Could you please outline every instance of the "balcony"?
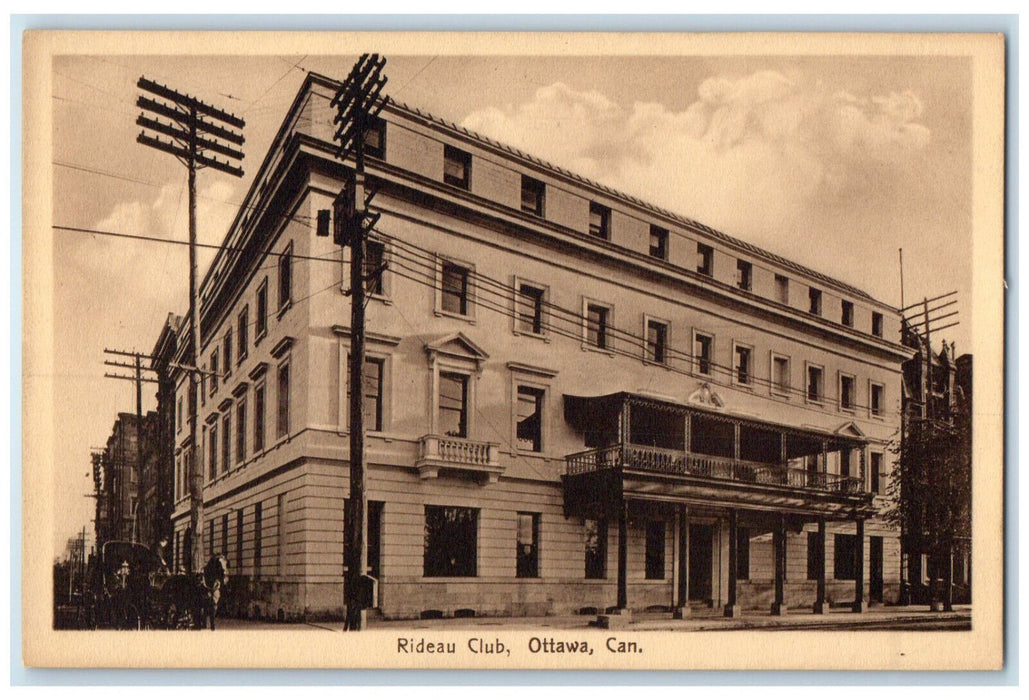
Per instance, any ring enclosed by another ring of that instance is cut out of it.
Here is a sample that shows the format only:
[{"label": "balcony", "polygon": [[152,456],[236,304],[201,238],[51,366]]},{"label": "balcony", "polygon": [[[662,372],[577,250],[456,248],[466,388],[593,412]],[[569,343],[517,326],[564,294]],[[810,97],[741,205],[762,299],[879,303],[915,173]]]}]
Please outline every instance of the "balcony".
[{"label": "balcony", "polygon": [[420,439],[419,457],[415,465],[422,479],[437,478],[441,469],[458,471],[473,474],[487,483],[496,482],[504,469],[499,462],[499,443],[476,441],[464,438],[429,434]]}]

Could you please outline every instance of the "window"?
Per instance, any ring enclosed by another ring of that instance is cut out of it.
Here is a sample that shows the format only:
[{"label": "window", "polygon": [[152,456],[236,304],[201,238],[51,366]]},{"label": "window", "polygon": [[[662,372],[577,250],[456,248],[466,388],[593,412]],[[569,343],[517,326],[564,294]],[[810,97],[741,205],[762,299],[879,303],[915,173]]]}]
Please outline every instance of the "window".
[{"label": "window", "polygon": [[255,338],[258,341],[266,335],[267,331],[267,315],[268,311],[267,296],[268,278],[265,277],[258,288],[256,303]]},{"label": "window", "polygon": [[221,540],[221,547],[219,553],[228,558],[228,514],[223,514],[221,522],[221,531],[222,535]]},{"label": "window", "polygon": [[233,332],[231,327],[229,327],[226,332],[223,345],[224,365],[225,370],[224,373],[226,377],[230,376],[232,372],[232,366],[233,336]]},{"label": "window", "polygon": [[586,339],[588,345],[598,348],[603,349],[608,347],[608,336],[609,309],[603,306],[596,304],[587,304],[587,316]]},{"label": "window", "polygon": [[837,534],[834,537],[834,578],[838,580],[856,580],[857,535]]},{"label": "window", "polygon": [[542,448],[543,404],[545,391],[539,388],[523,386],[517,386],[517,413],[516,436],[518,449],[533,452],[540,452]]},{"label": "window", "polygon": [[[366,356],[362,373],[363,415],[363,425],[365,430],[376,432],[383,430],[383,381],[385,361],[383,358],[372,358]],[[347,387],[348,407],[349,405],[349,381]],[[348,378],[349,376],[349,358],[348,360]]]},{"label": "window", "polygon": [[254,544],[253,557],[253,573],[255,578],[259,578],[260,574],[262,554],[262,502],[257,502],[254,507],[254,531],[253,540]]},{"label": "window", "polygon": [[541,217],[544,215],[545,192],[545,184],[528,176],[523,175],[521,181],[521,211]]},{"label": "window", "polygon": [[244,538],[243,534],[244,526],[244,514],[243,510],[236,510],[236,552],[237,572],[243,572],[243,544]]},{"label": "window", "polygon": [[853,327],[854,323],[854,306],[852,302],[845,300],[841,301],[841,322],[844,326]]},{"label": "window", "polygon": [[698,242],[697,247],[697,272],[703,275],[709,276],[713,276],[713,249],[709,246]]},{"label": "window", "polygon": [[444,182],[450,185],[464,189],[469,189],[471,164],[471,154],[447,145],[444,149]]},{"label": "window", "polygon": [[263,382],[255,386],[254,397],[254,431],[253,444],[254,452],[257,453],[264,449],[265,441],[265,402],[266,392],[265,385]]},{"label": "window", "polygon": [[750,531],[746,528],[740,526],[737,530],[736,555],[737,578],[743,580],[750,580]]},{"label": "window", "polygon": [[734,372],[734,380],[736,384],[748,385],[752,383],[752,349],[746,346],[738,345],[734,344],[734,357],[735,361]]},{"label": "window", "polygon": [[517,516],[517,537],[516,574],[518,578],[535,578],[539,576],[539,534],[540,514],[519,512]]},{"label": "window", "polygon": [[610,223],[611,209],[595,202],[591,202],[589,213],[589,235],[606,240],[610,239]]},{"label": "window", "polygon": [[855,380],[853,376],[840,373],[839,400],[840,408],[844,410],[853,410],[855,403]]},{"label": "window", "polygon": [[649,255],[662,260],[668,260],[668,248],[669,230],[651,224],[650,230]]},{"label": "window", "polygon": [[822,311],[822,292],[815,288],[809,288],[809,313],[816,315],[821,315]]},{"label": "window", "polygon": [[695,365],[695,370],[698,374],[705,375],[711,375],[711,365],[713,346],[713,337],[699,332],[695,332],[694,337],[693,350]]},{"label": "window", "polygon": [[285,308],[291,303],[292,285],[292,242],[286,246],[284,251],[279,257],[278,265],[279,281],[278,305],[281,312]]},{"label": "window", "polygon": [[737,269],[736,284],[739,289],[746,291],[752,291],[752,263],[742,260],[737,260]]},{"label": "window", "polygon": [[817,580],[824,575],[824,558],[820,546],[820,536],[818,532],[807,532],[807,580]]},{"label": "window", "polygon": [[884,395],[885,389],[884,385],[872,382],[870,385],[870,411],[872,416],[884,416]]},{"label": "window", "polygon": [[600,520],[584,519],[585,552],[585,579],[606,579],[607,556],[607,522]]},{"label": "window", "polygon": [[872,335],[879,337],[883,337],[883,314],[878,312],[872,312]]},{"label": "window", "polygon": [[381,578],[381,560],[382,522],[384,506],[383,501],[367,501],[367,519],[368,523],[367,534],[367,567],[369,575],[377,578]]},{"label": "window", "polygon": [[238,316],[237,331],[237,362],[241,365],[248,353],[248,325],[249,307],[245,305]]},{"label": "window", "polygon": [[425,505],[424,558],[424,577],[475,577],[477,568],[477,541],[478,509],[459,507]]},{"label": "window", "polygon": [[775,274],[774,279],[776,299],[779,303],[789,305],[789,280],[785,275]]},{"label": "window", "polygon": [[183,400],[181,396],[179,396],[177,402],[177,428],[180,433],[183,426]]},{"label": "window", "polygon": [[668,324],[664,322],[648,318],[646,332],[647,332],[646,345],[646,359],[652,362],[663,364],[667,362]]},{"label": "window", "polygon": [[840,464],[840,475],[844,477],[849,477],[851,474],[851,452],[849,448],[842,448],[839,453],[840,457],[839,466]]},{"label": "window", "polygon": [[820,366],[808,365],[807,370],[807,400],[810,402],[821,402],[823,397],[823,370]]},{"label": "window", "polygon": [[442,266],[441,305],[442,311],[461,315],[468,315],[468,292],[469,270],[465,268],[450,262],[444,262]]},{"label": "window", "polygon": [[216,418],[208,430],[209,463],[208,480],[214,480],[217,474],[218,452],[219,447],[218,436],[218,424]]},{"label": "window", "polygon": [[217,393],[218,388],[219,370],[219,354],[216,348],[212,353],[210,363],[210,395],[213,396]]},{"label": "window", "polygon": [[366,294],[380,296],[384,295],[383,265],[385,261],[385,245],[382,241],[366,240],[365,254],[362,272],[365,282]]},{"label": "window", "polygon": [[660,580],[665,578],[665,521],[648,521],[646,525],[645,546],[645,578],[649,580]]},{"label": "window", "polygon": [[776,355],[773,353],[771,357],[772,361],[771,369],[772,381],[772,392],[787,395],[789,394],[791,385],[790,378],[790,361],[787,357]]},{"label": "window", "polygon": [[373,117],[366,122],[364,136],[364,155],[380,159],[385,159],[386,131],[386,122],[380,117]]},{"label": "window", "polygon": [[883,453],[870,452],[870,484],[871,492],[878,495],[885,495],[885,475],[883,472]]},{"label": "window", "polygon": [[247,433],[246,418],[246,400],[244,396],[237,399],[236,410],[236,460],[237,464],[242,464],[246,457],[246,437]]},{"label": "window", "polygon": [[276,432],[277,438],[281,438],[289,434],[290,429],[289,418],[289,364],[285,363],[279,366],[278,371],[277,413]]},{"label": "window", "polygon": [[543,325],[543,311],[545,290],[529,284],[520,283],[518,287],[518,293],[516,301],[517,311],[517,330],[522,333],[528,333],[542,336],[544,330]]},{"label": "window", "polygon": [[439,372],[439,402],[438,407],[440,429],[443,435],[453,437],[468,437],[468,375],[446,372]]},{"label": "window", "polygon": [[286,495],[284,492],[277,495],[277,507],[276,511],[277,533],[276,549],[277,555],[277,566],[278,574],[281,576],[286,574],[286,555],[287,533],[287,518]]},{"label": "window", "polygon": [[222,417],[222,474],[229,472],[232,463],[231,442],[232,433],[231,430],[231,408],[226,410]]}]

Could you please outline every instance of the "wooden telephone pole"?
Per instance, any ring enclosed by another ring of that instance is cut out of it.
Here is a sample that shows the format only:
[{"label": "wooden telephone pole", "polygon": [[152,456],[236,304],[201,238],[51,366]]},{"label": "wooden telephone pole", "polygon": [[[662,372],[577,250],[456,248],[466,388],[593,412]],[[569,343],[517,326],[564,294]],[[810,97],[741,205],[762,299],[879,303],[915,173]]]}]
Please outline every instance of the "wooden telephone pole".
[{"label": "wooden telephone pole", "polygon": [[[135,122],[144,129],[137,137],[137,142],[176,156],[188,169],[189,214],[190,302],[190,320],[193,366],[183,368],[189,371],[191,405],[189,479],[191,542],[190,571],[199,571],[203,565],[203,482],[202,451],[198,445],[200,357],[202,347],[198,289],[196,217],[196,170],[204,166],[238,177],[243,177],[243,170],[232,163],[243,159],[244,153],[233,145],[242,146],[245,137],[239,132],[245,125],[244,119],[142,77],[136,85],[161,100],[141,95],[137,98],[137,106],[150,112],[151,116],[141,113]],[[169,141],[163,141],[159,135],[169,136]],[[225,162],[212,154],[226,156]],[[169,119],[168,123],[161,121],[159,117]],[[157,135],[147,134],[147,129]]]}]

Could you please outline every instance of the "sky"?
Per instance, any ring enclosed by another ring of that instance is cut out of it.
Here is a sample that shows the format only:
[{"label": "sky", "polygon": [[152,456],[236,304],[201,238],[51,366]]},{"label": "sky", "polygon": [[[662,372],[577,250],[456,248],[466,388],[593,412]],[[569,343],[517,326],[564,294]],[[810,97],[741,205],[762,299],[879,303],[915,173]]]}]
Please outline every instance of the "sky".
[{"label": "sky", "polygon": [[[970,60],[947,57],[452,57],[388,56],[386,92],[392,97],[843,280],[894,306],[900,306],[898,249],[903,248],[906,303],[958,290],[961,325],[943,333],[962,353],[970,348],[972,154],[972,93]],[[168,57],[99,56],[57,57],[53,63],[53,224],[181,240],[188,238],[186,170],[174,157],[136,143],[136,81],[142,75],[204,100],[246,119],[245,176],[240,179],[205,169],[198,176],[198,236],[201,243],[220,243],[308,70],[343,79],[356,56]],[[119,411],[135,411],[134,384],[104,378],[104,347],[150,352],[169,312],[184,313],[188,307],[187,247],[54,230],[56,419],[62,439],[54,446],[58,480],[54,545],[57,552],[93,516],[89,448],[104,444]],[[152,384],[144,389],[144,410],[155,407]],[[200,251],[202,273],[214,252]]]}]

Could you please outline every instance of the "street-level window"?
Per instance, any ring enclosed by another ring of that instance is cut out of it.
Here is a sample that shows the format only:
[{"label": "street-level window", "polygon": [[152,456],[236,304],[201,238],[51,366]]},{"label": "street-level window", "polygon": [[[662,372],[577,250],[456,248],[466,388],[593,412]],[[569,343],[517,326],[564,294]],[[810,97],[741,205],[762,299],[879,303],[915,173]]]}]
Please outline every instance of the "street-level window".
[{"label": "street-level window", "polygon": [[529,284],[521,283],[518,290],[517,305],[517,325],[519,332],[541,335],[544,331],[543,324],[543,310],[545,290]]},{"label": "street-level window", "polygon": [[248,354],[248,327],[249,305],[243,307],[238,317],[237,330],[237,362],[241,364]]},{"label": "street-level window", "polygon": [[646,522],[645,551],[645,578],[649,580],[660,580],[665,578],[665,538],[666,530],[664,521],[657,520]]},{"label": "street-level window", "polygon": [[384,503],[380,501],[367,501],[367,519],[368,523],[367,540],[367,559],[368,573],[377,579],[381,577],[382,526]]},{"label": "street-level window", "polygon": [[236,564],[238,572],[242,572],[244,564],[243,556],[244,533],[244,511],[241,509],[236,511]]},{"label": "street-level window", "polygon": [[258,341],[266,335],[267,331],[268,301],[267,289],[268,287],[268,278],[266,276],[257,289],[256,305],[255,336]]},{"label": "street-level window", "polygon": [[752,349],[746,346],[736,345],[734,350],[735,358],[734,376],[735,382],[739,384],[748,385],[752,383]]},{"label": "street-level window", "polygon": [[648,318],[647,328],[646,359],[652,362],[663,364],[667,362],[668,324],[663,322]]},{"label": "street-level window", "polygon": [[606,579],[607,555],[607,522],[602,520],[584,519],[585,554],[585,579]]},{"label": "street-level window", "polygon": [[807,569],[806,576],[807,580],[818,580],[824,573],[824,566],[823,553],[820,546],[820,534],[817,532],[807,532]]},{"label": "street-level window", "polygon": [[289,434],[290,429],[289,416],[290,369],[288,362],[279,366],[278,373],[277,411],[276,434],[277,438],[281,438]]},{"label": "street-level window", "polygon": [[874,336],[881,337],[883,336],[883,314],[878,312],[872,312],[872,333]]},{"label": "street-level window", "polygon": [[516,574],[518,578],[535,578],[539,576],[539,536],[540,514],[536,513],[518,512],[517,517],[517,539]]},{"label": "street-level window", "polygon": [[444,262],[442,266],[441,308],[445,312],[468,316],[468,301],[469,269],[450,262]]},{"label": "street-level window", "polygon": [[713,249],[705,244],[697,243],[697,272],[703,275],[709,276],[713,276]]},{"label": "street-level window", "polygon": [[809,365],[807,368],[807,399],[811,402],[821,402],[823,395],[823,369],[817,366]]},{"label": "street-level window", "polygon": [[608,324],[609,308],[596,304],[588,304],[587,309],[587,343],[591,346],[598,348],[603,349],[608,347]]},{"label": "street-level window", "polygon": [[699,375],[711,375],[711,368],[713,344],[714,340],[712,336],[697,332],[694,336],[694,352],[695,370]]},{"label": "street-level window", "polygon": [[663,260],[668,260],[668,248],[669,232],[667,229],[651,224],[650,231],[649,253],[651,257]]},{"label": "street-level window", "polygon": [[589,216],[589,235],[606,240],[610,240],[610,227],[611,209],[595,202],[591,202]]},{"label": "street-level window", "polygon": [[469,376],[460,374],[448,372],[439,372],[439,390],[438,405],[440,429],[443,435],[453,437],[468,437],[468,388]]},{"label": "street-level window", "polygon": [[263,532],[262,513],[262,502],[257,502],[254,506],[254,531],[253,540],[254,544],[253,557],[253,573],[255,579],[260,578],[262,558],[262,536]]},{"label": "street-level window", "polygon": [[736,554],[737,578],[741,580],[750,580],[750,532],[748,528],[740,527],[737,530]]},{"label": "street-level window", "polygon": [[753,275],[753,270],[752,263],[742,260],[737,260],[737,269],[736,284],[739,289],[746,291],[752,291]]},{"label": "street-level window", "polygon": [[848,327],[853,327],[854,323],[854,303],[843,299],[841,303],[841,324]]},{"label": "street-level window", "polygon": [[523,174],[521,182],[521,211],[540,217],[544,216],[545,192],[545,186],[543,182],[527,176]]},{"label": "street-level window", "polygon": [[822,294],[821,290],[811,287],[813,288],[809,288],[809,313],[815,315],[821,315],[822,311]]},{"label": "street-level window", "polygon": [[544,390],[536,387],[518,386],[517,391],[517,449],[533,452],[540,452],[542,448],[542,435]]},{"label": "street-level window", "polygon": [[219,553],[227,558],[229,556],[228,551],[228,514],[223,514],[221,521],[221,531],[222,535],[221,540],[221,547]]},{"label": "street-level window", "polygon": [[774,278],[776,301],[783,304],[789,304],[789,281],[788,277],[779,274],[775,274]]},{"label": "street-level window", "polygon": [[882,416],[884,413],[884,395],[885,389],[884,385],[875,383],[870,383],[870,411],[873,416]]},{"label": "street-level window", "polygon": [[857,564],[857,535],[837,534],[834,537],[834,578],[838,580],[856,580]]},{"label": "street-level window", "polygon": [[853,376],[842,374],[840,376],[840,408],[844,410],[853,410],[855,403],[855,380]]},{"label": "street-level window", "polygon": [[266,392],[265,384],[263,382],[255,386],[254,401],[254,431],[253,446],[255,453],[262,451],[265,445],[265,414]]},{"label": "street-level window", "polygon": [[477,575],[477,551],[478,509],[462,507],[425,505],[425,519],[423,575],[427,577],[473,577]]},{"label": "street-level window", "polygon": [[444,182],[450,185],[464,189],[469,189],[471,164],[471,154],[450,146],[445,146],[444,153]]}]

